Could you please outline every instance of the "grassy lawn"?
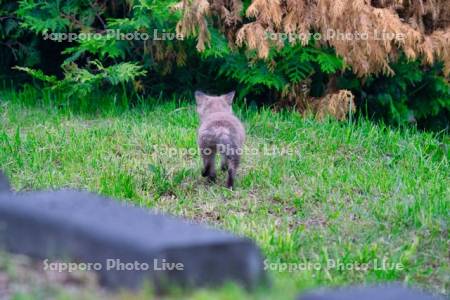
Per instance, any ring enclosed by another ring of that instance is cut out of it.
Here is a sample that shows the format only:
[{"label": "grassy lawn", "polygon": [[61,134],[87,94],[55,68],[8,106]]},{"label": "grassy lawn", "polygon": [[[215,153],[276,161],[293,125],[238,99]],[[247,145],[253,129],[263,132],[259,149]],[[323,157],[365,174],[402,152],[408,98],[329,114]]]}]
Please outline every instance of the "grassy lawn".
[{"label": "grassy lawn", "polygon": [[[218,292],[202,291],[191,294],[192,299],[291,299],[301,291],[312,287],[374,282],[399,281],[415,284],[437,293],[448,294],[450,281],[448,224],[449,216],[449,137],[443,134],[421,133],[411,129],[398,130],[361,120],[353,123],[321,122],[301,118],[297,113],[235,108],[245,124],[248,133],[247,148],[234,192],[225,188],[225,173],[219,173],[217,185],[209,185],[200,176],[201,161],[196,150],[196,129],[198,122],[194,106],[186,102],[168,101],[159,104],[150,100],[131,109],[121,109],[113,97],[97,99],[99,106],[86,101],[70,103],[37,93],[30,89],[22,93],[0,92],[0,166],[11,179],[13,186],[17,191],[68,188],[85,189],[163,212],[202,222],[253,238],[262,249],[271,267],[272,288],[248,295],[234,287],[227,287]],[[281,263],[302,264],[300,270],[280,271]],[[356,267],[377,260],[380,268],[371,267],[361,270]],[[348,264],[334,267],[329,262]],[[384,268],[380,266],[384,258]]]}]

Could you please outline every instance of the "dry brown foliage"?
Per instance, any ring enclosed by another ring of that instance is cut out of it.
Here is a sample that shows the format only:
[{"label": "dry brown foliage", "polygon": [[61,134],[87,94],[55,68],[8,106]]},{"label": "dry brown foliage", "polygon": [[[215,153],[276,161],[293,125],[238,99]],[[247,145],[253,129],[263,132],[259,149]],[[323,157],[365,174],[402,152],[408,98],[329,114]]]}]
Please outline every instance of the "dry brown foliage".
[{"label": "dry brown foliage", "polygon": [[202,52],[205,48],[205,44],[209,43],[209,38],[210,36],[207,27],[207,21],[206,16],[210,14],[210,3],[206,0],[197,0],[193,1],[183,0],[181,5],[176,5],[173,7],[174,9],[181,8],[183,9],[183,17],[177,25],[177,32],[184,36],[188,36],[190,34],[198,34],[198,38],[197,49]]},{"label": "dry brown foliage", "polygon": [[334,116],[337,120],[346,120],[349,115],[354,113],[356,110],[355,102],[354,101],[355,97],[350,91],[346,90],[341,90],[334,93],[328,94],[322,98],[312,102],[312,111],[315,115],[317,119],[322,120],[328,115]]},{"label": "dry brown foliage", "polygon": [[[266,38],[266,33],[289,33],[298,35],[301,43],[306,44],[308,40],[308,33],[317,32],[325,38],[331,29],[338,33],[364,34],[364,38],[336,38],[322,39],[317,43],[331,45],[359,77],[377,73],[394,74],[388,64],[397,58],[400,49],[411,59],[421,58],[425,64],[430,64],[439,59],[444,61],[446,75],[450,74],[450,0],[281,0],[254,0],[245,12],[249,22],[242,22],[240,15],[242,0],[183,0],[179,6],[185,12],[178,26],[178,32],[187,35],[193,34],[198,35],[197,47],[201,52],[209,40],[207,25],[207,15],[217,15],[221,21],[219,28],[238,46],[246,45],[250,49],[256,49],[261,58],[266,58],[273,43]],[[386,38],[381,38],[384,32]]]},{"label": "dry brown foliage", "polygon": [[354,101],[355,97],[349,90],[340,90],[328,93],[323,97],[319,98],[309,97],[309,91],[311,83],[310,78],[298,85],[288,86],[289,87],[278,96],[280,100],[275,108],[289,107],[293,107],[305,116],[312,114],[319,120],[323,120],[326,116],[332,116],[338,120],[342,121],[345,120],[356,111],[356,105]]}]

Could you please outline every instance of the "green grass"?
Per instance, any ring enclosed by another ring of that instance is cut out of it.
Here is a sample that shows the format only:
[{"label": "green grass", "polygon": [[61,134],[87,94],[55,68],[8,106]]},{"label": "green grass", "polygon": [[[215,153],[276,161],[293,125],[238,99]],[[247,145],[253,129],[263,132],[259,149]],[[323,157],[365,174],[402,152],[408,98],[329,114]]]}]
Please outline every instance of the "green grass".
[{"label": "green grass", "polygon": [[[50,95],[42,95],[30,88],[21,93],[3,92],[0,97],[0,166],[11,179],[13,187],[18,191],[42,189],[74,188],[85,189],[171,214],[206,223],[253,238],[262,249],[269,263],[302,263],[321,264],[322,270],[311,268],[293,272],[269,271],[273,284],[272,289],[247,294],[232,286],[218,291],[201,291],[191,295],[192,299],[288,299],[303,290],[319,286],[332,286],[348,284],[399,281],[415,284],[438,293],[447,294],[450,270],[448,253],[449,187],[449,139],[447,135],[418,132],[412,129],[393,129],[361,120],[351,124],[332,121],[319,122],[302,118],[294,112],[274,113],[268,109],[256,110],[235,109],[246,125],[248,136],[247,145],[253,151],[259,149],[259,155],[248,154],[244,157],[234,192],[224,188],[225,174],[219,173],[218,185],[207,185],[200,175],[201,162],[196,150],[196,128],[198,124],[194,106],[187,102],[147,100],[131,109],[121,107],[112,96],[70,103]],[[384,259],[403,266],[403,270],[344,270],[337,268],[326,269],[328,259],[355,265]],[[271,149],[288,148],[296,152],[291,155],[263,154],[264,147]],[[178,155],[168,155],[166,149],[178,149]]]}]

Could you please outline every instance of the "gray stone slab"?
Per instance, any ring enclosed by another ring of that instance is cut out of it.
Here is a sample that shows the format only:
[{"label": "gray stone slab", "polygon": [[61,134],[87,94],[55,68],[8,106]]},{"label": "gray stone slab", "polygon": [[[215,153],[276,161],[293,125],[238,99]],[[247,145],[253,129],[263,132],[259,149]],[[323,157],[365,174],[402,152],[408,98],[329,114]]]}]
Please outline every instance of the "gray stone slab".
[{"label": "gray stone slab", "polygon": [[[51,192],[33,192],[20,194],[8,193],[0,193],[0,246],[10,252],[23,254],[48,261],[47,267],[55,269],[55,259],[84,263],[97,263],[89,268],[98,272],[101,284],[115,288],[138,288],[146,281],[150,281],[157,290],[163,291],[176,285],[182,287],[216,286],[229,281],[236,282],[248,288],[252,288],[266,281],[266,277],[263,268],[262,257],[259,250],[251,240],[174,218],[153,213],[146,209],[134,207],[90,193],[67,190]],[[178,270],[166,270],[174,264],[178,264]],[[133,270],[125,270],[131,266]],[[82,264],[77,268],[83,268]]]},{"label": "gray stone slab", "polygon": [[438,300],[442,298],[428,294],[421,291],[405,287],[400,284],[385,284],[387,285],[369,286],[357,286],[334,289],[324,289],[311,292],[300,296],[297,300]]},{"label": "gray stone slab", "polygon": [[9,182],[5,175],[0,171],[0,193],[5,192],[9,192],[11,189]]}]

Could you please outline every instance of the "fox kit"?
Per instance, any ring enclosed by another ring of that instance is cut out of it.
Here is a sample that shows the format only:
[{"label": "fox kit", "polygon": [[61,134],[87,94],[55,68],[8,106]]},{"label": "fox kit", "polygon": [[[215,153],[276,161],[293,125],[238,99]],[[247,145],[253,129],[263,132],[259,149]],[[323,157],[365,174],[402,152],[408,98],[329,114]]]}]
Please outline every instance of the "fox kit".
[{"label": "fox kit", "polygon": [[239,119],[235,117],[232,111],[232,103],[235,93],[233,92],[220,96],[212,96],[208,95],[196,90],[195,95],[197,105],[197,109],[200,119],[200,126],[198,132],[198,142],[204,166],[201,176],[208,177],[210,181],[214,182],[216,178],[215,163],[215,157],[218,152],[222,155],[221,170],[228,171],[227,188],[233,188],[237,169],[239,165],[243,144],[245,140],[245,131],[243,126]]}]

